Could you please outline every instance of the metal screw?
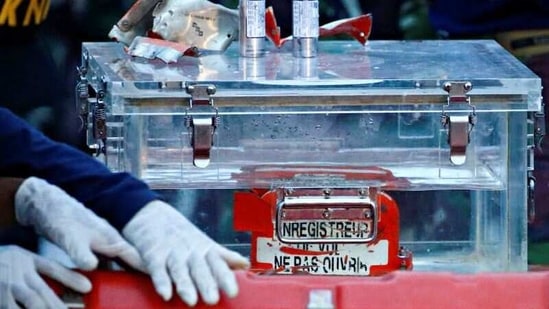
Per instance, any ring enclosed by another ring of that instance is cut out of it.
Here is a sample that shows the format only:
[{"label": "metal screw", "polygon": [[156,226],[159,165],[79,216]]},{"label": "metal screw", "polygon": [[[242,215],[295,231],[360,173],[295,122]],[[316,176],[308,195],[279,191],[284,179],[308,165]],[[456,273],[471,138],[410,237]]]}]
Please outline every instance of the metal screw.
[{"label": "metal screw", "polygon": [[131,27],[131,25],[129,21],[127,20],[123,20],[121,23],[121,27],[123,31],[128,31]]},{"label": "metal screw", "polygon": [[443,85],[443,89],[448,92],[451,90],[451,83],[449,82],[445,82]]}]

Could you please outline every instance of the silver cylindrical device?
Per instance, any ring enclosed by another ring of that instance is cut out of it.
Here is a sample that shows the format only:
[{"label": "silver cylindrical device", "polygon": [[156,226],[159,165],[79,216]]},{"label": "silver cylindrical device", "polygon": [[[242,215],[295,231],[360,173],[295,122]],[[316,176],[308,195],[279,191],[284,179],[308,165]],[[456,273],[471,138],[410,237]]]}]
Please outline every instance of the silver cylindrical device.
[{"label": "silver cylindrical device", "polygon": [[262,57],[265,53],[265,0],[239,0],[239,16],[240,20],[239,39],[240,55],[246,57]]},{"label": "silver cylindrical device", "polygon": [[266,74],[266,70],[265,63],[267,57],[239,57],[239,68],[242,73],[243,80],[261,80],[265,79]]},{"label": "silver cylindrical device", "polygon": [[294,74],[294,78],[301,80],[314,80],[318,79],[318,57],[295,57],[294,60],[294,68],[293,66]]},{"label": "silver cylindrical device", "polygon": [[319,32],[319,4],[318,0],[292,0],[293,12],[293,55],[296,57],[303,57],[307,58],[312,57],[316,57],[317,53]]}]

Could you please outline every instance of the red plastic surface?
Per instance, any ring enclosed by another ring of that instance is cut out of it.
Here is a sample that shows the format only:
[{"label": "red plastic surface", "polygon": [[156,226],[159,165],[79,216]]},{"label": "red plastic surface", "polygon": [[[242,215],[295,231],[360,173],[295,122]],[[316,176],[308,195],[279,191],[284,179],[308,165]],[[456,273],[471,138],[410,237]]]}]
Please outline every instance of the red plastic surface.
[{"label": "red plastic surface", "polygon": [[[333,305],[335,309],[372,308],[396,308],[400,309],[415,308],[465,308],[469,309],[524,308],[534,309],[549,308],[549,272],[512,273],[463,274],[433,273],[399,271],[379,277],[349,277],[286,275],[263,276],[247,272],[236,272],[241,293],[235,298],[229,299],[223,296],[219,304],[214,306],[208,306],[200,302],[195,308],[282,309],[308,308],[310,291],[314,289],[326,289],[332,292]],[[187,308],[175,294],[171,302],[164,302],[156,293],[149,278],[142,274],[123,272],[105,272],[100,271],[87,274],[93,284],[93,290],[84,297],[86,308]]]},{"label": "red plastic surface", "polygon": [[[251,232],[251,249],[250,256],[251,266],[254,271],[261,272],[269,271],[274,272],[279,272],[272,263],[263,263],[259,262],[257,257],[258,253],[257,238],[262,237],[272,238],[275,233],[273,223],[277,205],[277,191],[268,191],[266,193],[256,191],[252,192],[235,192],[234,215],[234,229],[238,231],[247,231]],[[412,258],[409,252],[405,255],[401,254],[399,242],[399,212],[397,204],[390,196],[383,192],[378,192],[379,215],[378,230],[376,239],[370,243],[363,245],[366,246],[374,245],[381,240],[387,240],[389,244],[388,256],[387,264],[381,265],[373,265],[370,269],[370,275],[381,275],[394,270],[412,268]],[[295,250],[295,255],[300,256],[308,253],[306,250]],[[307,272],[307,268],[296,267],[292,272]],[[324,253],[328,255],[329,251]],[[291,249],[294,247],[287,247]]]}]

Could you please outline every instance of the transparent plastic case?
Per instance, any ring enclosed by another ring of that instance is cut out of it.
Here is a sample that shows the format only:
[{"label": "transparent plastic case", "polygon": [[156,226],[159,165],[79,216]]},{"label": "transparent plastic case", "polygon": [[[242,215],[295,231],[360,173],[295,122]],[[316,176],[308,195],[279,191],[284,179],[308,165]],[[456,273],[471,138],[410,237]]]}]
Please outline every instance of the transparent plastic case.
[{"label": "transparent plastic case", "polygon": [[81,101],[89,122],[89,144],[97,148],[101,158],[111,170],[130,172],[163,193],[170,202],[218,241],[248,254],[253,240],[248,233],[233,231],[233,196],[235,192],[255,189],[270,190],[278,188],[376,188],[390,195],[397,202],[400,213],[400,244],[413,252],[414,269],[467,272],[526,270],[526,238],[528,182],[533,131],[529,115],[541,110],[541,80],[493,41],[370,41],[365,47],[350,41],[320,41],[317,58],[294,58],[290,49],[270,50],[261,58],[240,57],[237,47],[232,46],[224,54],[204,54],[198,57],[184,57],[172,64],[129,57],[117,43],[83,43],[83,67],[87,68],[83,81],[89,85],[91,97]]}]

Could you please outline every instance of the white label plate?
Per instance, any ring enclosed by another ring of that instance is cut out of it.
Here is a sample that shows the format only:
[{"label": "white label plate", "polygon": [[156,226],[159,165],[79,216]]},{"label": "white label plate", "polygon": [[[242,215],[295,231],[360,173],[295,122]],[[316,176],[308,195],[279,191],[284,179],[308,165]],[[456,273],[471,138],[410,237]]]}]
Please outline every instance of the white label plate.
[{"label": "white label plate", "polygon": [[378,243],[366,244],[291,244],[283,243],[275,239],[263,237],[258,237],[256,241],[257,249],[257,262],[262,263],[268,263],[273,265],[273,269],[279,270],[281,274],[290,274],[301,271],[320,275],[370,275],[370,266],[377,265],[384,265],[388,264],[388,253],[389,245],[388,240],[380,240]]}]

